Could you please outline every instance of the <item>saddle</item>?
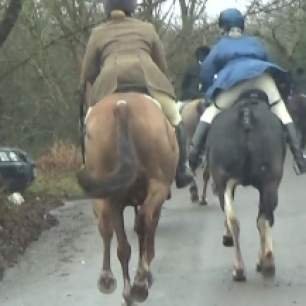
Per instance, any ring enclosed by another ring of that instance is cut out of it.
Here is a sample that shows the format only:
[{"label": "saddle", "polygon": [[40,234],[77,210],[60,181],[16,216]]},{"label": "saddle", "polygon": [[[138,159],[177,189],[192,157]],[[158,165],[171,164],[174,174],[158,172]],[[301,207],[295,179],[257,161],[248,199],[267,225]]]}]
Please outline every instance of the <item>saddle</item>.
[{"label": "saddle", "polygon": [[134,92],[145,95],[150,100],[157,106],[161,109],[161,106],[159,102],[151,96],[148,90],[144,85],[126,84],[118,84],[118,86],[115,92],[118,93],[125,93]]},{"label": "saddle", "polygon": [[269,102],[268,97],[266,93],[260,90],[254,89],[250,90],[248,90],[244,92],[239,96],[238,101],[241,100],[251,100],[255,102],[255,101],[259,102],[260,101],[265,102],[268,106],[269,104]]},{"label": "saddle", "polygon": [[147,95],[150,95],[148,90],[144,85],[126,84],[118,84],[118,86],[115,92],[120,93],[135,92]]}]

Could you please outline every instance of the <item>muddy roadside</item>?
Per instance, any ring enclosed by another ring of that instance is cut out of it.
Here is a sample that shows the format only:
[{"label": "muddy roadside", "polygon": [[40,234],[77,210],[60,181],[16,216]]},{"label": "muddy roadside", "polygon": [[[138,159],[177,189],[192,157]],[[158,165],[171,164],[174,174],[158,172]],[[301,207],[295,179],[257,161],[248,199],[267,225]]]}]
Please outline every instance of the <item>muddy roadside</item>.
[{"label": "muddy roadside", "polygon": [[38,240],[42,232],[58,224],[57,219],[49,212],[53,209],[62,205],[64,201],[57,197],[50,195],[40,195],[29,193],[25,194],[25,203],[19,206],[13,206],[8,202],[4,196],[0,196],[0,277],[0,281],[3,277],[3,275],[6,268],[11,267],[17,263],[19,256],[23,254],[31,242]]},{"label": "muddy roadside", "polygon": [[72,144],[61,142],[57,142],[37,158],[35,162],[36,163],[37,175],[32,185],[22,194],[25,200],[23,204],[19,206],[8,203],[7,196],[0,192],[0,282],[3,277],[4,272],[6,268],[14,266],[18,261],[20,255],[22,255],[32,242],[38,240],[42,232],[58,224],[57,217],[52,215],[52,210],[64,204],[64,201],[83,198],[83,194],[78,185],[75,174],[81,166],[81,158],[79,148]]}]

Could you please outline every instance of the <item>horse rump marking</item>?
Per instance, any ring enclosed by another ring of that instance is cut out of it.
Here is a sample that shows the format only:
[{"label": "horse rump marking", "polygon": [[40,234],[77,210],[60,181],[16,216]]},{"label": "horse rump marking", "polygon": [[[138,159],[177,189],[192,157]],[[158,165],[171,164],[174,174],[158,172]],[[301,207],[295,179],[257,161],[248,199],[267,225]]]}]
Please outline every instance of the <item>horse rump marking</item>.
[{"label": "horse rump marking", "polygon": [[125,100],[120,99],[122,100],[118,100],[116,104],[118,106],[122,104],[127,104],[127,101]]}]

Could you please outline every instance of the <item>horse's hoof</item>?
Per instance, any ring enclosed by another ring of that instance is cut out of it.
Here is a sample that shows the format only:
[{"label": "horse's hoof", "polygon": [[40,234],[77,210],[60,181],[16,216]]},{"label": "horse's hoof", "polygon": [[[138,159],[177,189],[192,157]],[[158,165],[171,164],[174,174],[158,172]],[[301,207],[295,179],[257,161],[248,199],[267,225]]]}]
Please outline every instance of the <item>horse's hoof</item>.
[{"label": "horse's hoof", "polygon": [[223,235],[223,245],[226,247],[232,247],[234,246],[234,242],[232,236],[224,235]]},{"label": "horse's hoof", "polygon": [[202,199],[199,204],[202,206],[207,206],[208,204],[208,203],[206,199]]},{"label": "horse's hoof", "polygon": [[263,276],[269,278],[273,278],[275,275],[276,270],[274,265],[271,265],[273,266],[262,267],[262,271],[261,272]]},{"label": "horse's hoof", "polygon": [[199,202],[199,198],[198,194],[194,193],[191,194],[191,199],[192,203],[196,203]]},{"label": "horse's hoof", "polygon": [[103,271],[98,281],[98,289],[99,289],[101,293],[107,294],[111,294],[112,293],[116,290],[117,284],[116,280],[111,272],[105,271],[104,273]]},{"label": "horse's hoof", "polygon": [[122,300],[121,306],[137,306],[136,303],[133,302],[133,301],[125,299],[124,297]]},{"label": "horse's hoof", "polygon": [[148,288],[148,284],[145,282],[143,282],[139,283],[135,282],[132,287],[131,291],[131,295],[132,299],[136,301],[141,303],[145,301],[148,297],[148,292],[149,294]]},{"label": "horse's hoof", "polygon": [[268,252],[265,256],[261,261],[261,273],[262,273],[264,277],[274,277],[275,275],[275,268],[274,257],[272,252]]},{"label": "horse's hoof", "polygon": [[256,270],[257,272],[261,272],[264,277],[274,277],[276,268],[275,267],[274,258],[272,252],[269,252],[265,257],[261,258],[257,264],[256,265]]},{"label": "horse's hoof", "polygon": [[246,281],[246,277],[243,269],[234,269],[233,272],[233,280],[237,282],[244,282]]},{"label": "horse's hoof", "polygon": [[192,203],[197,203],[199,200],[198,190],[194,181],[193,184],[189,187],[189,191],[191,198]]},{"label": "horse's hoof", "polygon": [[148,288],[151,288],[153,284],[154,280],[153,276],[151,272],[148,272],[147,274]]}]

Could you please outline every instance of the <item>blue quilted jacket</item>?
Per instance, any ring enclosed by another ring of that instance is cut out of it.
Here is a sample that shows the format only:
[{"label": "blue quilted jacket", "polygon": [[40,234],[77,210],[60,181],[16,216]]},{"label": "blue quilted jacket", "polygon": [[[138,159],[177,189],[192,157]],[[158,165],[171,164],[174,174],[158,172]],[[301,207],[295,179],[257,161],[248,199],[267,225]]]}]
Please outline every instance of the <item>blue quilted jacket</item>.
[{"label": "blue quilted jacket", "polygon": [[226,36],[222,37],[212,49],[205,61],[202,63],[201,68],[200,77],[202,85],[202,90],[208,98],[213,98],[221,91],[227,90],[234,86],[240,82],[257,77],[268,71],[277,82],[287,82],[288,78],[287,72],[279,66],[269,61],[265,48],[259,39],[255,37],[244,35],[240,36],[242,37],[234,38]]}]

